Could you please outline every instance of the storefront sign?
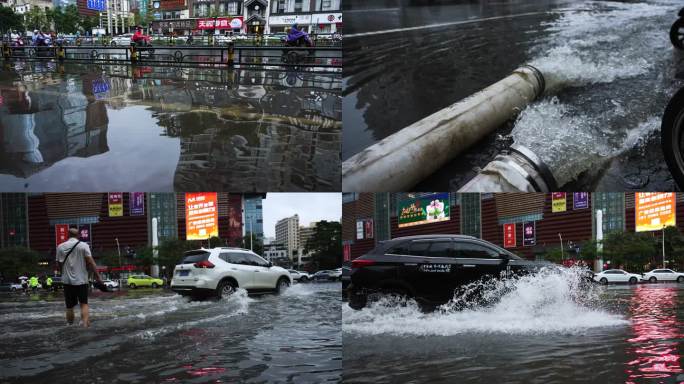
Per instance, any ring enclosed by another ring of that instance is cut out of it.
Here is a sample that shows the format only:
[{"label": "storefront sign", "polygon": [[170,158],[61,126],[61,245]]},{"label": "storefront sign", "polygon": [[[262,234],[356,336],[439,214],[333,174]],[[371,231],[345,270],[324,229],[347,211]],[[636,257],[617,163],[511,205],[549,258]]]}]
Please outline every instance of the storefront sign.
[{"label": "storefront sign", "polygon": [[504,247],[507,248],[512,248],[516,247],[516,233],[515,231],[516,227],[515,223],[511,223],[507,224],[504,224],[503,229],[504,227]]},{"label": "storefront sign", "polygon": [[90,245],[91,237],[91,225],[89,224],[79,225],[79,239],[83,242],[89,243]]},{"label": "storefront sign", "polygon": [[364,222],[364,237],[367,239],[373,239],[374,235],[373,228],[373,219],[366,219]]},{"label": "storefront sign", "polygon": [[316,14],[312,15],[311,24],[331,24],[342,23],[342,13],[323,13],[321,14]]},{"label": "storefront sign", "polygon": [[218,236],[218,220],[217,197],[217,193],[213,192],[209,193],[185,193],[186,238],[188,240],[200,240]]},{"label": "storefront sign", "polygon": [[560,212],[565,212],[566,210],[566,193],[564,192],[553,192],[552,195],[552,211],[553,213]]},{"label": "storefront sign", "polygon": [[364,239],[364,221],[362,220],[357,220],[356,225],[356,239],[359,240]]},{"label": "storefront sign", "polygon": [[659,230],[668,226],[675,226],[676,222],[676,198],[675,193],[653,192],[637,192],[635,195],[635,212],[636,232],[650,231]]},{"label": "storefront sign", "polygon": [[534,246],[536,243],[536,222],[523,222],[523,246]]},{"label": "storefront sign", "polygon": [[152,28],[156,30],[157,29],[169,29],[188,30],[192,30],[196,29],[196,19],[181,19],[179,20],[168,20],[152,21]]},{"label": "storefront sign", "polygon": [[589,193],[587,192],[574,192],[573,195],[573,210],[589,208]]},{"label": "storefront sign", "polygon": [[140,216],[144,215],[145,196],[144,192],[132,192],[129,194],[130,216]]},{"label": "storefront sign", "polygon": [[270,16],[268,20],[269,25],[285,25],[290,26],[295,23],[299,24],[304,25],[312,24],[312,15],[298,15],[276,16]]},{"label": "storefront sign", "polygon": [[105,12],[106,8],[106,0],[87,0],[86,4],[86,8],[88,9]]},{"label": "storefront sign", "polygon": [[216,18],[209,18],[197,19],[197,29],[202,30],[225,29],[238,29],[242,28],[243,24],[243,17],[225,18],[227,17],[220,17]]},{"label": "storefront sign", "polygon": [[55,227],[55,236],[56,246],[58,246],[69,239],[69,225],[67,224],[56,224]]},{"label": "storefront sign", "polygon": [[398,203],[398,227],[405,227],[444,221],[450,220],[450,202],[448,193],[440,193],[413,199],[405,200]]},{"label": "storefront sign", "polygon": [[114,192],[108,194],[109,212],[109,217],[119,217],[123,216],[123,192]]},{"label": "storefront sign", "polygon": [[351,244],[343,244],[343,261],[350,261],[351,259]]}]

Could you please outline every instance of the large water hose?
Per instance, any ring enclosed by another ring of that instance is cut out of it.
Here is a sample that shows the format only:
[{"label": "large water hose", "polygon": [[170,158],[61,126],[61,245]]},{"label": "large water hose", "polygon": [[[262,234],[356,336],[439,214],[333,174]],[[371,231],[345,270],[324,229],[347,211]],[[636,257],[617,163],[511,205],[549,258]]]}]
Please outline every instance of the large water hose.
[{"label": "large water hose", "polygon": [[463,100],[456,103],[406,127],[348,159],[342,164],[342,182],[344,191],[355,192],[405,191],[410,189],[452,159],[495,130],[518,113],[543,93],[545,88],[544,76],[539,70],[529,65],[525,65],[515,70],[512,74]]}]

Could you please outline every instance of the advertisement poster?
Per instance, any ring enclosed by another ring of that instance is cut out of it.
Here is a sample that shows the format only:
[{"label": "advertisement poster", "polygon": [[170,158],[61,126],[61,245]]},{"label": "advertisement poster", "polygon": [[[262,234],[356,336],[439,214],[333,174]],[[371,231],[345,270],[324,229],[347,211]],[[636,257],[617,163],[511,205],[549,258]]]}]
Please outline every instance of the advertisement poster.
[{"label": "advertisement poster", "polygon": [[56,224],[55,227],[55,236],[56,246],[60,245],[62,243],[68,240],[69,236],[69,225],[67,224]]},{"label": "advertisement poster", "polygon": [[443,221],[448,221],[450,218],[450,201],[448,193],[440,193],[414,199],[410,199],[398,202],[397,206],[398,214],[398,227],[404,227],[426,224]]},{"label": "advertisement poster", "polygon": [[344,244],[343,247],[343,259],[345,262],[351,260],[351,244]]},{"label": "advertisement poster", "polygon": [[144,215],[145,196],[144,192],[132,192],[129,194],[130,216],[140,216]]},{"label": "advertisement poster", "polygon": [[565,212],[566,210],[566,193],[564,192],[553,192],[552,195],[552,212],[554,213],[561,212]]},{"label": "advertisement poster", "polygon": [[504,247],[507,248],[511,248],[516,247],[516,227],[515,223],[511,223],[507,224],[504,224]]},{"label": "advertisement poster", "polygon": [[364,222],[364,234],[366,239],[373,239],[374,235],[373,230],[374,230],[373,225],[374,224],[373,219],[366,219]]},{"label": "advertisement poster", "polygon": [[536,243],[536,222],[523,222],[523,246],[534,246]]},{"label": "advertisement poster", "polygon": [[79,225],[79,239],[83,242],[85,242],[89,244],[91,243],[91,225],[89,224]]},{"label": "advertisement poster", "polygon": [[209,193],[185,193],[186,240],[201,240],[218,236],[218,221],[217,192],[211,192]]},{"label": "advertisement poster", "polygon": [[123,192],[111,192],[108,194],[108,198],[109,216],[112,217],[119,217],[123,216]]},{"label": "advertisement poster", "polygon": [[364,221],[362,220],[357,220],[356,225],[356,239],[359,240],[364,239]]},{"label": "advertisement poster", "polygon": [[665,227],[670,226],[675,226],[676,222],[676,200],[675,193],[669,192],[637,192],[635,195],[635,214],[636,232],[660,230]]},{"label": "advertisement poster", "polygon": [[574,192],[573,195],[573,210],[589,208],[589,193],[587,192]]}]

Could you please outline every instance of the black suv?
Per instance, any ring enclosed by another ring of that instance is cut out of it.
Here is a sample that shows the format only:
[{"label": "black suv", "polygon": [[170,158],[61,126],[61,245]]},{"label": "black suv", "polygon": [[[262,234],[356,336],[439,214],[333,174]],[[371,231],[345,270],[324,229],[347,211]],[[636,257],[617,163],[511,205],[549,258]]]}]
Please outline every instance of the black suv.
[{"label": "black suv", "polygon": [[455,235],[423,235],[397,238],[379,243],[377,247],[368,253],[352,261],[351,282],[349,289],[349,305],[356,310],[365,307],[369,294],[387,294],[412,297],[426,310],[447,302],[452,298],[456,289],[466,284],[485,278],[496,278],[527,273],[545,264],[522,259],[516,255],[491,243],[471,236]]}]

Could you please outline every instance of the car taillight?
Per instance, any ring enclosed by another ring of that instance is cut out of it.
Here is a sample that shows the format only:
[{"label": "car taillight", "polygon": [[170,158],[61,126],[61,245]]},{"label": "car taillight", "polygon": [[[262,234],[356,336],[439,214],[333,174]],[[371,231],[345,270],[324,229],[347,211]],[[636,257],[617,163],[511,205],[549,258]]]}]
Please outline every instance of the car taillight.
[{"label": "car taillight", "polygon": [[208,261],[209,260],[206,260],[195,263],[194,262],[194,267],[199,268],[214,268],[214,264]]},{"label": "car taillight", "polygon": [[352,263],[352,268],[360,268],[373,265],[376,262],[373,260],[362,259],[358,260],[353,260]]}]

